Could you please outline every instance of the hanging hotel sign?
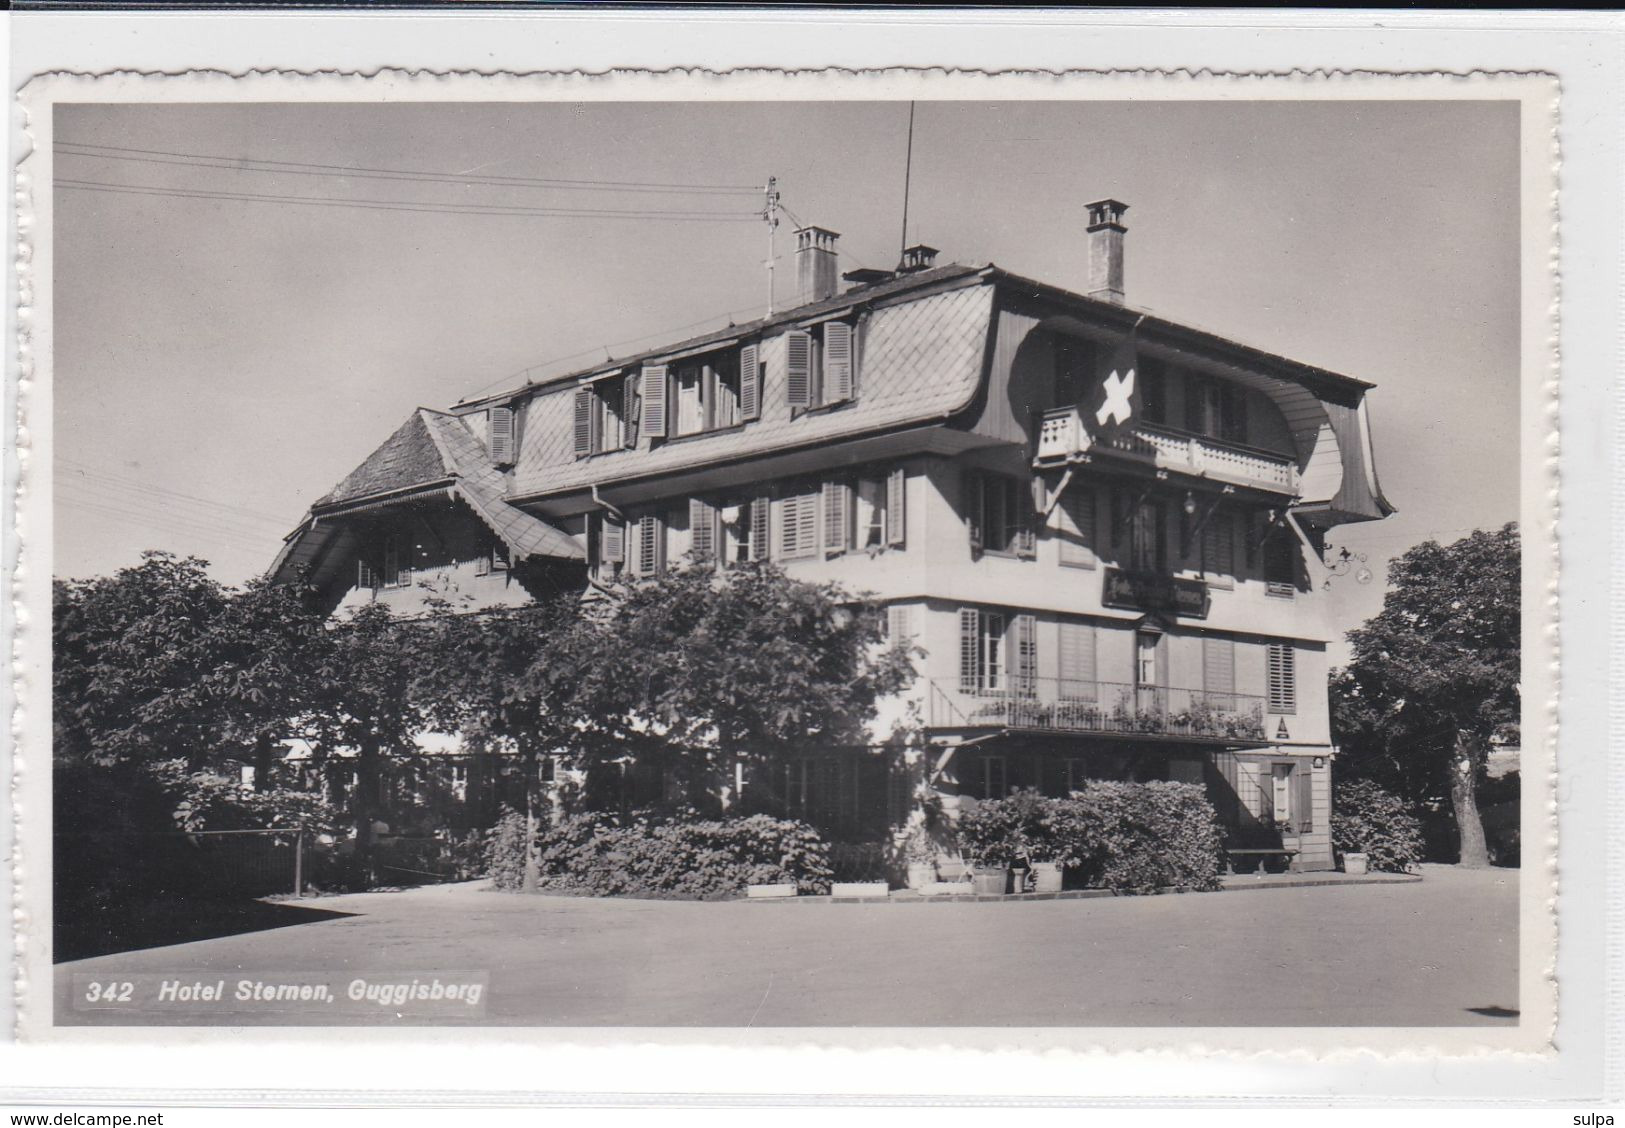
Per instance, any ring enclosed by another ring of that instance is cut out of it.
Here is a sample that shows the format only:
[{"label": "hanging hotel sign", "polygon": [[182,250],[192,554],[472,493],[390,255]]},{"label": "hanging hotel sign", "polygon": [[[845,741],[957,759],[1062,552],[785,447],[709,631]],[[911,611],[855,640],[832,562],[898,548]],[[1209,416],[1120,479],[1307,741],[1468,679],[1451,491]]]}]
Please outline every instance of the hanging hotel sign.
[{"label": "hanging hotel sign", "polygon": [[1198,580],[1182,579],[1161,575],[1127,572],[1119,568],[1109,567],[1104,570],[1102,603],[1107,607],[1134,610],[1167,612],[1190,618],[1206,618],[1209,610],[1209,594],[1207,584]]}]

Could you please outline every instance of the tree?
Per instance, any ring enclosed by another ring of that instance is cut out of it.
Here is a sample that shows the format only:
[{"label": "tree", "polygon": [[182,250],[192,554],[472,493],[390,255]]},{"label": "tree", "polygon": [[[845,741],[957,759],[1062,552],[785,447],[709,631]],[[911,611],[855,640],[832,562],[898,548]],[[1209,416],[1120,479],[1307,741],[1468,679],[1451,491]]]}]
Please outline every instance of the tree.
[{"label": "tree", "polygon": [[1484,778],[1491,736],[1517,722],[1519,706],[1520,636],[1520,572],[1518,527],[1512,523],[1495,532],[1478,531],[1446,547],[1430,540],[1407,551],[1389,566],[1390,587],[1381,612],[1348,636],[1354,653],[1348,667],[1333,679],[1334,720],[1340,742],[1350,754],[1347,768],[1414,798],[1447,791],[1460,838],[1462,865],[1487,866],[1488,856],[1477,801],[1477,788]]},{"label": "tree", "polygon": [[710,805],[730,794],[736,765],[762,767],[795,755],[869,743],[865,725],[875,717],[877,700],[902,689],[914,674],[906,648],[884,648],[879,609],[836,585],[798,582],[768,564],[750,564],[718,575],[701,567],[674,572],[659,582],[634,586],[617,609],[575,636],[575,654],[564,658],[579,677],[576,701],[580,724],[579,744],[589,764],[632,753],[674,774],[692,802]]}]

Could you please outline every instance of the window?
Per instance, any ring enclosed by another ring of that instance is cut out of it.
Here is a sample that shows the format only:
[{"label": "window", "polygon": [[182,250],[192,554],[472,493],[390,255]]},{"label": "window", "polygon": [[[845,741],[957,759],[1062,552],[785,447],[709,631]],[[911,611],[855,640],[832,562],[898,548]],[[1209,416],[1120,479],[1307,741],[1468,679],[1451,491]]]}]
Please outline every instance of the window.
[{"label": "window", "polygon": [[1059,515],[1060,563],[1067,566],[1091,568],[1096,567],[1095,538],[1095,503],[1094,492],[1089,486],[1075,485],[1063,492],[1057,511]]},{"label": "window", "polygon": [[821,493],[816,487],[807,487],[780,500],[779,541],[778,559],[784,560],[808,558],[816,555],[819,549],[818,532],[818,509]]},{"label": "window", "polygon": [[1219,511],[1211,514],[1202,529],[1200,570],[1210,580],[1216,577],[1234,577],[1236,572],[1235,557],[1235,522],[1232,515],[1226,512]]},{"label": "window", "polygon": [[1098,700],[1099,692],[1096,669],[1096,628],[1091,624],[1064,621],[1059,624],[1058,671],[1060,700],[1074,702],[1093,702]]},{"label": "window", "polygon": [[[670,371],[671,419],[673,436],[686,436],[732,427],[743,421],[740,359],[726,353],[684,363]],[[750,358],[754,364],[754,349]]]},{"label": "window", "polygon": [[1312,792],[1312,778],[1309,771],[1303,764],[1276,763],[1260,767],[1261,775],[1267,770],[1268,786],[1264,796],[1267,817],[1286,828],[1287,832],[1310,833],[1313,829]]},{"label": "window", "polygon": [[808,409],[850,401],[855,395],[857,363],[854,327],[850,322],[830,321],[806,330],[792,330],[786,334],[786,400],[792,409]]},{"label": "window", "polygon": [[1190,431],[1244,445],[1248,440],[1246,390],[1229,382],[1195,374],[1186,374],[1186,427]]},{"label": "window", "polygon": [[1290,535],[1283,530],[1277,529],[1268,533],[1264,544],[1263,567],[1267,595],[1293,599],[1296,591],[1296,573],[1297,563],[1295,545]]},{"label": "window", "polygon": [[1161,501],[1145,500],[1137,506],[1130,519],[1129,564],[1131,571],[1160,574],[1166,571],[1167,544],[1165,510]]},{"label": "window", "polygon": [[1295,650],[1291,643],[1270,643],[1267,647],[1267,691],[1269,712],[1277,714],[1295,714]]},{"label": "window", "polygon": [[1037,672],[1036,620],[1034,616],[1023,614],[1008,616],[1002,612],[961,608],[960,690],[969,693],[995,693],[1011,690],[1024,695],[1035,693]]},{"label": "window", "polygon": [[452,763],[450,767],[450,789],[454,802],[466,802],[468,787],[468,767],[466,763]]},{"label": "window", "polygon": [[980,758],[980,777],[978,781],[981,799],[1004,799],[1008,794],[1006,761],[1003,755],[985,755]]},{"label": "window", "polygon": [[1140,386],[1142,415],[1147,422],[1162,424],[1168,421],[1167,391],[1168,377],[1166,364],[1159,358],[1141,354],[1137,359],[1138,375]]},{"label": "window", "polygon": [[1032,502],[1025,483],[1014,477],[971,470],[966,472],[968,522],[972,553],[985,552],[1031,558],[1036,555],[1036,539],[1032,519]]},{"label": "window", "polygon": [[591,514],[590,521],[595,532],[595,547],[594,564],[597,578],[605,581],[615,578],[621,571],[627,560],[627,524],[619,517],[611,513]]},{"label": "window", "polygon": [[492,536],[476,560],[476,574],[484,576],[495,573],[506,573],[509,569],[508,546],[501,540]]},{"label": "window", "polygon": [[1136,636],[1136,656],[1135,679],[1137,686],[1143,688],[1158,686],[1158,650],[1162,635],[1149,632],[1138,632]]},{"label": "window", "polygon": [[1054,349],[1056,402],[1062,405],[1083,404],[1091,398],[1099,381],[1097,362],[1097,345],[1092,341],[1078,337],[1056,336]]},{"label": "window", "polygon": [[703,396],[704,371],[700,366],[692,365],[677,369],[674,386],[676,400],[675,421],[675,434],[680,436],[698,433],[706,429]]},{"label": "window", "polygon": [[770,558],[771,500],[766,495],[753,498],[736,505],[726,507],[723,516],[726,539],[726,560],[731,564]]},{"label": "window", "polygon": [[382,587],[405,587],[411,584],[412,547],[406,534],[392,534],[385,539],[383,553]]},{"label": "window", "polygon": [[893,605],[887,608],[886,621],[886,639],[893,646],[907,645],[913,642],[916,636],[916,629],[914,623],[914,607],[910,605]]}]

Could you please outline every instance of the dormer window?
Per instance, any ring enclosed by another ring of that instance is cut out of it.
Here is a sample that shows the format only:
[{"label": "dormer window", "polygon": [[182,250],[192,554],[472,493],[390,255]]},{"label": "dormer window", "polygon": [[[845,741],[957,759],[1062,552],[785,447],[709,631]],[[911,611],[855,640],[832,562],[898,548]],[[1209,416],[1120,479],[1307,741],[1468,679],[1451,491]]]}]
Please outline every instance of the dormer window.
[{"label": "dormer window", "polygon": [[729,429],[759,416],[761,370],[758,347],[751,344],[737,351],[720,352],[672,364],[645,365],[641,371],[640,419],[643,433],[652,438],[681,437]]},{"label": "dormer window", "polygon": [[627,376],[615,376],[576,388],[573,415],[573,447],[576,458],[621,449],[635,443],[636,427],[628,422],[634,392]]},{"label": "dormer window", "polygon": [[805,330],[792,330],[786,334],[786,378],[787,400],[792,409],[808,409],[838,404],[851,400],[855,395],[857,362],[853,324],[846,321],[830,321]]}]

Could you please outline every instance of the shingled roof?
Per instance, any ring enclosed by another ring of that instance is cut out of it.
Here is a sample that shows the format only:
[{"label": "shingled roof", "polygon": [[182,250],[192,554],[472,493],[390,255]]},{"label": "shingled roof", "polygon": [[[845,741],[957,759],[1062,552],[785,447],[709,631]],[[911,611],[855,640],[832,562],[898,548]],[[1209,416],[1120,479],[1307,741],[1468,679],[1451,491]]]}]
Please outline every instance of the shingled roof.
[{"label": "shingled roof", "polygon": [[331,491],[315,503],[315,509],[443,481],[453,475],[438,446],[430,436],[425,409],[419,409]]}]

